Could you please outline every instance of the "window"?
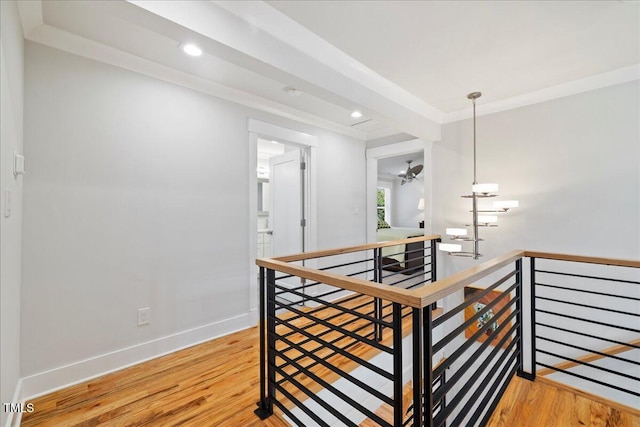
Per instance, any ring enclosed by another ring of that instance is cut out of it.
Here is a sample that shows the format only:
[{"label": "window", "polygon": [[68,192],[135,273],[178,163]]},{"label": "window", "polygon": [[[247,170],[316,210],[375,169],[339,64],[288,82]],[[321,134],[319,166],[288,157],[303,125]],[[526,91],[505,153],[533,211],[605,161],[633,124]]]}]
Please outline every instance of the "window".
[{"label": "window", "polygon": [[386,187],[377,187],[377,215],[378,219],[384,220],[388,223],[390,223],[390,203],[391,199],[390,195],[391,189]]}]

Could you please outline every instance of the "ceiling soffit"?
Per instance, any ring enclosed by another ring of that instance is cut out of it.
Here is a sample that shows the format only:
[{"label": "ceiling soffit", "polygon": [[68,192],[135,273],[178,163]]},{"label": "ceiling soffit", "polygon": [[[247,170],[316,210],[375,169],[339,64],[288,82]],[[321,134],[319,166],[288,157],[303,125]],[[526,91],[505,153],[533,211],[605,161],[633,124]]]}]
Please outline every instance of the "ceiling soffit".
[{"label": "ceiling soffit", "polygon": [[[80,55],[146,74],[281,116],[362,139],[374,139],[402,132],[430,141],[439,141],[441,124],[471,117],[470,108],[444,113],[368,68],[277,9],[264,2],[219,1],[215,2],[188,2],[127,0],[104,2],[47,2],[44,9],[40,1],[18,2],[26,38]],[[637,79],[640,74],[640,65],[630,66],[478,106],[478,116]],[[198,41],[205,53],[200,66],[186,65],[175,46],[186,40]],[[302,97],[293,100],[285,91],[291,85],[304,92]],[[363,120],[348,119],[348,112],[358,108],[364,115]],[[139,46],[127,46],[126,41],[133,35]],[[93,19],[112,23],[99,26],[97,21],[89,24],[93,12]],[[144,46],[154,46],[153,50],[145,51]],[[114,28],[122,29],[120,35]]]}]

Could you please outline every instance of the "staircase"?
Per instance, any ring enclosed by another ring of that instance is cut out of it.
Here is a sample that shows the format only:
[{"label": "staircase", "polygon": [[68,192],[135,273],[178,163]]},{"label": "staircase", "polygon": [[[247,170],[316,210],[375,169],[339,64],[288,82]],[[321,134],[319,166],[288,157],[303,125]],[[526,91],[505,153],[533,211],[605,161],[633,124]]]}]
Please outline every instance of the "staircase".
[{"label": "staircase", "polygon": [[[640,262],[524,251],[514,251],[442,280],[436,278],[435,244],[439,235],[257,261],[261,271],[262,324],[261,373],[261,393],[257,415],[267,419],[276,406],[293,426],[410,426],[509,425],[521,411],[513,409],[513,393],[530,406],[542,389],[566,403],[572,400],[548,384],[556,380],[578,404],[575,420],[584,421],[588,405],[590,420],[607,419],[611,426],[637,421],[640,384],[638,372],[639,306]],[[412,268],[386,269],[390,262],[382,258],[382,247],[405,246],[404,260],[411,251]],[[286,303],[277,296],[285,292],[301,297],[301,304]],[[290,277],[300,278],[300,288],[283,287],[277,284]],[[607,407],[606,415],[595,403],[586,405],[580,398],[593,402],[594,396]],[[449,303],[442,314],[434,304],[446,296]],[[554,399],[542,397],[551,407],[551,413],[557,412]],[[416,252],[423,266],[415,267]]]}]

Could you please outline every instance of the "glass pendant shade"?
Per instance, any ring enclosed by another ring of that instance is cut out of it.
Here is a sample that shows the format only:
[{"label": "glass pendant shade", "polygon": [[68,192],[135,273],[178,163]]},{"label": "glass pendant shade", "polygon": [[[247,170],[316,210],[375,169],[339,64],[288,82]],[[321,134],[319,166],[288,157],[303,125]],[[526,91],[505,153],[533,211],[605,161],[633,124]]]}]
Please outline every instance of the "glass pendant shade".
[{"label": "glass pendant shade", "polygon": [[519,206],[519,202],[516,200],[507,200],[503,201],[494,201],[493,203],[493,207],[497,209],[504,209],[515,208]]},{"label": "glass pendant shade", "polygon": [[495,183],[482,183],[478,184],[474,184],[472,187],[472,191],[475,193],[486,193],[497,192],[499,189],[499,185]]},{"label": "glass pendant shade", "polygon": [[472,211],[473,219],[472,223],[466,225],[471,227],[469,233],[471,234],[467,237],[467,229],[459,228],[447,228],[446,233],[454,241],[459,241],[473,245],[472,251],[462,251],[462,245],[456,244],[448,244],[440,243],[439,249],[447,252],[452,256],[460,256],[471,257],[476,260],[483,255],[479,251],[479,242],[484,241],[479,236],[479,231],[481,227],[497,227],[498,218],[497,215],[479,215],[487,213],[496,214],[506,213],[509,209],[518,207],[520,203],[516,200],[510,200],[493,202],[492,208],[479,208],[479,202],[484,199],[496,197],[499,187],[497,183],[478,183],[477,174],[477,162],[476,153],[477,149],[476,132],[476,100],[483,95],[481,92],[471,92],[466,97],[472,101],[473,113],[473,176],[472,193],[460,196],[467,199],[472,199]]},{"label": "glass pendant shade", "polygon": [[441,251],[450,252],[460,252],[462,248],[463,247],[459,244],[441,243],[439,244],[439,248]]},{"label": "glass pendant shade", "polygon": [[463,228],[448,228],[446,229],[446,233],[447,235],[456,236],[466,236],[467,234],[467,229]]}]

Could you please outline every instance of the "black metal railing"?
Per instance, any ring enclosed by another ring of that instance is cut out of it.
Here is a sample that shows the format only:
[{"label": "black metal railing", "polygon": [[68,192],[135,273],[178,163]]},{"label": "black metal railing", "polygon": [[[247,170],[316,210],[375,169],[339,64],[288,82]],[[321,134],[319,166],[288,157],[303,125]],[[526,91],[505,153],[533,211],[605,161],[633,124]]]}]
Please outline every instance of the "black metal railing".
[{"label": "black metal railing", "polygon": [[[390,288],[389,295],[406,294],[436,280],[435,242],[440,241],[438,236],[410,239],[398,246],[385,243],[303,255],[306,266],[315,261],[317,268],[300,267],[298,275],[260,266],[262,323],[261,352],[266,363],[261,366],[261,398],[257,412],[262,418],[270,415],[275,405],[297,426],[317,425],[326,427],[335,421],[352,426],[367,418],[382,426],[402,425],[407,416],[407,408],[403,406],[404,371],[406,366],[403,338],[411,334],[412,308],[375,291]],[[375,412],[382,405],[390,405],[394,415],[391,421]],[[346,280],[357,285],[352,289],[347,286],[336,286],[335,280]],[[358,291],[363,284],[375,284],[370,294]],[[287,264],[300,263],[301,257],[283,257]]]},{"label": "black metal railing", "polygon": [[[441,280],[436,280],[435,236],[400,241],[403,251],[389,253],[391,242],[259,261],[261,282],[261,396],[256,413],[263,418],[272,414],[274,405],[296,426],[358,425],[366,419],[379,426],[457,426],[486,425],[514,375],[533,380],[541,376],[561,375],[592,382],[637,399],[638,378],[619,368],[621,363],[637,371],[638,362],[624,354],[627,349],[638,349],[638,291],[640,262],[514,251]],[[600,268],[626,268],[625,273],[612,276],[592,273],[593,266]],[[613,383],[579,372],[587,368],[622,380]],[[443,297],[449,297],[445,313],[434,304]],[[540,261],[562,263],[562,268],[541,267]],[[613,367],[601,363],[605,358],[619,364]],[[522,274],[529,257],[530,274]]]},{"label": "black metal railing", "polygon": [[441,328],[448,332],[432,343],[432,352],[443,354],[444,360],[431,374],[436,378],[448,371],[446,378],[438,388],[426,391],[431,397],[433,408],[440,403],[441,411],[433,415],[433,419],[423,425],[443,426],[448,425],[485,425],[502,395],[504,389],[520,366],[522,350],[521,343],[522,316],[521,307],[522,273],[522,260],[517,261],[499,270],[501,277],[478,288],[464,287],[465,300],[448,311],[442,316],[433,321],[432,328]]},{"label": "black metal railing", "polygon": [[535,337],[531,350],[531,358],[534,368],[532,376],[541,375],[617,401],[637,403],[640,396],[640,364],[637,352],[640,347],[640,269],[632,263],[625,265],[616,265],[614,260],[586,259],[575,261],[558,260],[550,257],[531,257],[531,276],[533,303],[531,313],[531,336]]}]

